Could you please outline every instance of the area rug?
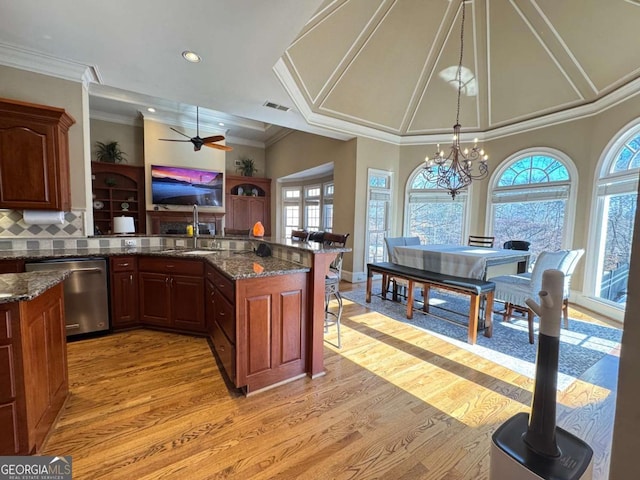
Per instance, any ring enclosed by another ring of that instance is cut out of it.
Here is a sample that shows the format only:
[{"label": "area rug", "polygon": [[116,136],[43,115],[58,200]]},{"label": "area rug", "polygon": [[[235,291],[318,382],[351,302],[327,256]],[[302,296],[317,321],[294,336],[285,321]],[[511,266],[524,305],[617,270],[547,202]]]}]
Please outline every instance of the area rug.
[{"label": "area rug", "polygon": [[[534,379],[537,347],[537,335],[538,325],[537,318],[535,323],[536,345],[528,343],[528,328],[526,318],[503,323],[501,315],[493,314],[493,338],[487,338],[479,331],[476,346],[466,343],[467,327],[458,323],[465,322],[469,309],[469,297],[433,290],[430,295],[430,311],[437,316],[422,312],[422,301],[416,301],[412,320],[406,319],[406,304],[382,299],[380,295],[372,295],[371,303],[365,303],[365,289],[358,289],[348,292],[342,292],[343,297],[396,320],[412,325],[457,346],[526,376]],[[558,390],[562,391],[620,343],[622,334],[621,330],[574,319],[569,319],[569,329],[562,328],[559,357]],[[452,313],[446,310],[462,312],[462,315]]]}]

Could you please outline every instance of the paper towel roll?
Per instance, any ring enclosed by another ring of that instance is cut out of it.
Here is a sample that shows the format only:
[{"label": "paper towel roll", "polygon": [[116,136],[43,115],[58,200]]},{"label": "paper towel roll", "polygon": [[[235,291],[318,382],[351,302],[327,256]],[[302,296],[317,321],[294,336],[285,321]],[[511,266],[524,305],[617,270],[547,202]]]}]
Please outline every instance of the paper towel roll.
[{"label": "paper towel roll", "polygon": [[64,224],[64,211],[54,211],[32,210],[24,210],[23,213],[23,219],[26,224],[43,225]]}]

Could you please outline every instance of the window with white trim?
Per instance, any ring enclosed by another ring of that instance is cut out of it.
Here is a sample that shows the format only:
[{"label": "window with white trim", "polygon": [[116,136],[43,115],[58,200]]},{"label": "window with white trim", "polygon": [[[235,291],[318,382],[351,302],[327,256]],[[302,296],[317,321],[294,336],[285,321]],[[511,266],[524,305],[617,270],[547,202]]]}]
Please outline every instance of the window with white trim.
[{"label": "window with white trim", "polygon": [[466,190],[460,191],[453,200],[446,189],[438,188],[435,182],[428,182],[423,173],[424,168],[421,166],[415,170],[407,183],[405,217],[405,226],[404,230],[407,236],[418,236],[423,244],[465,244],[464,235],[468,194]]},{"label": "window with white trim", "polygon": [[301,187],[282,187],[283,209],[283,224],[286,238],[290,238],[293,230],[301,229]]},{"label": "window with white trim", "polygon": [[305,215],[304,216],[304,228],[308,231],[318,231],[320,228],[320,217],[321,187],[317,185],[305,187],[304,206]]},{"label": "window with white trim", "polygon": [[332,232],[333,224],[333,205],[334,183],[332,182],[330,183],[325,183],[323,186],[323,199],[322,197],[323,211],[322,220],[323,230],[327,232]]},{"label": "window with white trim", "polygon": [[292,231],[304,228],[309,231],[332,231],[333,219],[333,204],[334,182],[328,182],[321,185],[316,184],[305,186],[286,185],[282,187],[283,217],[283,226],[285,238],[290,238]]},{"label": "window with white trim", "polygon": [[531,243],[530,250],[536,255],[543,251],[553,251],[562,249],[565,244],[569,203],[574,182],[566,163],[549,152],[519,154],[513,157],[502,166],[498,175],[494,176],[490,202],[492,234],[495,238],[495,245],[500,246],[509,240],[523,240]]},{"label": "window with white trim", "polygon": [[367,224],[365,258],[365,263],[380,262],[385,260],[385,245],[384,238],[389,234],[391,227],[390,215],[391,207],[392,191],[391,172],[369,169],[368,180],[368,187]]},{"label": "window with white trim", "polygon": [[596,209],[595,216],[596,226],[591,233],[595,238],[591,245],[595,245],[595,281],[591,288],[595,296],[615,307],[622,309],[626,308],[627,289],[635,216],[637,205],[638,179],[640,172],[640,125],[635,126],[618,137],[606,153],[596,183]]}]

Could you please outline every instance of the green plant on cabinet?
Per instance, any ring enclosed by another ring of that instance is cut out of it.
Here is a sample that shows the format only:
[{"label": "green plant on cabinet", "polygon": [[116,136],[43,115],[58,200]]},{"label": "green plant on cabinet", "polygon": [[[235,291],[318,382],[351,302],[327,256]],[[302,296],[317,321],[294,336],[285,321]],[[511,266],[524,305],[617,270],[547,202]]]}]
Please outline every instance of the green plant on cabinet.
[{"label": "green plant on cabinet", "polygon": [[96,151],[95,149],[96,160],[100,162],[113,163],[118,163],[127,162],[126,158],[126,154],[120,148],[117,141],[113,141],[105,143],[101,142],[96,142]]}]

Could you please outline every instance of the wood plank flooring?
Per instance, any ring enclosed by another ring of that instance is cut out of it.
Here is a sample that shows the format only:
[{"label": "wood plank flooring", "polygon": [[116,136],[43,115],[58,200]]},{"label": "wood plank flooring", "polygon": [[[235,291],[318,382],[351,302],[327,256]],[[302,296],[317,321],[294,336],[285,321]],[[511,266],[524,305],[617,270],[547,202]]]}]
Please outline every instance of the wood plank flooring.
[{"label": "wood plank flooring", "polygon": [[[73,456],[73,479],[332,479],[422,479],[437,480],[488,479],[490,439],[495,429],[515,413],[529,410],[533,381],[443,341],[345,300],[341,351],[326,343],[325,354],[326,375],[315,380],[303,379],[246,398],[226,386],[205,339],[146,330],[137,330],[68,344],[71,396],[42,454]],[[615,392],[580,379],[559,396],[559,425],[586,440],[596,451],[595,480],[606,480],[615,402]],[[617,362],[608,361],[604,375],[617,376]],[[594,367],[593,378],[604,374]]]}]

